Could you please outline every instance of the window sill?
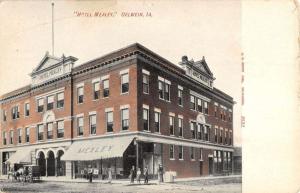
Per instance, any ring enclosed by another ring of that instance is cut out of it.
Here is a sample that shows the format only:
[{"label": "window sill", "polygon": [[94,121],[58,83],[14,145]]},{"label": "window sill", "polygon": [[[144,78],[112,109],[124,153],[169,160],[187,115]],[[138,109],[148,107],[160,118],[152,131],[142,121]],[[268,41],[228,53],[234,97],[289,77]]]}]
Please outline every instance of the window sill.
[{"label": "window sill", "polygon": [[120,132],[129,132],[129,129],[125,130],[120,129]]},{"label": "window sill", "polygon": [[109,97],[108,95],[107,97],[103,97],[102,99],[108,99]]},{"label": "window sill", "polygon": [[201,159],[198,160],[201,162],[205,161],[201,158]]},{"label": "window sill", "polygon": [[176,159],[174,158],[170,158],[171,161],[174,161]]},{"label": "window sill", "polygon": [[81,135],[77,135],[76,138],[83,138],[85,136]]},{"label": "window sill", "polygon": [[161,132],[153,132],[156,134],[160,134],[161,136]]},{"label": "window sill", "polygon": [[59,110],[63,110],[65,108],[63,107],[58,107],[55,109]]},{"label": "window sill", "polygon": [[178,106],[183,108],[183,105],[178,105]]},{"label": "window sill", "polygon": [[143,92],[143,94],[149,95],[149,93],[147,93]]},{"label": "window sill", "polygon": [[112,131],[111,132],[107,132],[104,134],[108,135],[113,134],[115,133]]},{"label": "window sill", "polygon": [[191,159],[191,161],[195,161],[195,159]]},{"label": "window sill", "polygon": [[179,161],[184,161],[184,159],[179,159]]},{"label": "window sill", "polygon": [[129,92],[124,92],[126,93],[122,93],[119,95],[129,95]]},{"label": "window sill", "polygon": [[99,101],[99,97],[98,99],[93,99],[92,101],[94,102]]},{"label": "window sill", "polygon": [[148,130],[143,130],[143,132],[147,132],[150,133],[152,131]]}]

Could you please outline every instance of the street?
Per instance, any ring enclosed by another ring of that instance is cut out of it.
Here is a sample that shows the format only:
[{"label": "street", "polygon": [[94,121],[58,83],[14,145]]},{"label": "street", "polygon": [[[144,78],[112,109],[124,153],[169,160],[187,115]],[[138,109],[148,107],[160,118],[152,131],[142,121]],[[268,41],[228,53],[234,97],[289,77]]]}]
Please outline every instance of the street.
[{"label": "street", "polygon": [[151,183],[147,185],[141,184],[118,183],[116,182],[112,184],[104,183],[90,183],[58,182],[46,182],[30,183],[14,182],[7,180],[1,180],[0,183],[1,193],[66,193],[106,193],[139,193],[137,192],[150,193],[158,192],[165,193],[194,192],[205,193],[241,193],[241,183],[235,183],[212,185],[201,185],[194,181],[191,183],[175,183],[171,184],[167,183],[161,184]]}]

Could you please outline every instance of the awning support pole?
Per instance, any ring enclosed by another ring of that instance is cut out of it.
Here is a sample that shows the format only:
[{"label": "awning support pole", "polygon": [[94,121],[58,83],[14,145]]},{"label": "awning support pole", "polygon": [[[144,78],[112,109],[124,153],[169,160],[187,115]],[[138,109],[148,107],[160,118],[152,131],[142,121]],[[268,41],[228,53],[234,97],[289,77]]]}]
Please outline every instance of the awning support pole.
[{"label": "awning support pole", "polygon": [[137,140],[136,143],[136,171],[139,166],[139,162],[138,164],[139,160],[139,156],[138,152],[139,154],[138,147],[139,149],[139,144]]}]

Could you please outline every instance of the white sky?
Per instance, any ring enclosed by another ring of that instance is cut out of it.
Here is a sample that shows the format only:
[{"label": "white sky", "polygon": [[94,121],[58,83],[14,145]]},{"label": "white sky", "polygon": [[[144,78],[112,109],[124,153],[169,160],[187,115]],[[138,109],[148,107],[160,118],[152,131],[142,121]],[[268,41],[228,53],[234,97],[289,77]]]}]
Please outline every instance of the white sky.
[{"label": "white sky", "polygon": [[[215,86],[233,97],[236,103],[234,111],[235,145],[241,145],[240,130],[240,120],[241,106],[240,102],[241,94],[241,46],[240,42],[241,34],[241,6],[239,1],[210,1],[205,1],[125,1],[102,1],[92,2],[74,1],[70,2],[64,1],[55,1],[55,55],[60,57],[63,53],[67,56],[71,55],[78,58],[77,65],[133,43],[138,42],[167,59],[176,64],[180,61],[182,56],[186,55],[191,59],[198,60],[205,56],[208,64],[216,79]],[[2,1],[0,5],[0,82],[0,95],[30,83],[30,78],[29,74],[41,60],[47,50],[51,53],[51,1],[16,1],[12,2]],[[117,12],[117,16],[108,18],[82,17],[76,17],[74,11],[91,12]],[[137,18],[120,16],[122,12],[151,12],[152,17]]]}]

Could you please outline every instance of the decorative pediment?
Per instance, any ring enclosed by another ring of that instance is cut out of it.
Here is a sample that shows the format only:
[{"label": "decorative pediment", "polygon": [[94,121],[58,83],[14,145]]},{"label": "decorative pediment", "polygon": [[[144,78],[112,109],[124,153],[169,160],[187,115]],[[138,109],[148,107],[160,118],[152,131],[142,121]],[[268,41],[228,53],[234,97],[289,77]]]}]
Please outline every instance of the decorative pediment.
[{"label": "decorative pediment", "polygon": [[52,56],[49,55],[49,52],[46,52],[45,56],[43,58],[36,68],[33,70],[33,74],[34,73],[47,68],[58,63],[62,61],[61,58],[59,58]]}]

